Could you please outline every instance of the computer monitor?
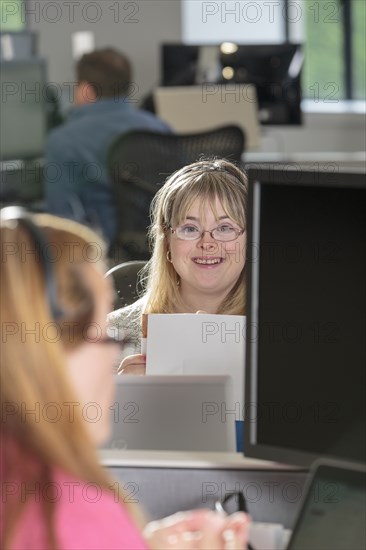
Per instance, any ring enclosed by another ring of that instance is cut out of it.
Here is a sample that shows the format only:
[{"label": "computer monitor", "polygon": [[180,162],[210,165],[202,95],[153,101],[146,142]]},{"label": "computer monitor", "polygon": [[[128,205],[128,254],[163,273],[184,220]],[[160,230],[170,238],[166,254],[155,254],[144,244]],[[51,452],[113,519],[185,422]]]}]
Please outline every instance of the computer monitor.
[{"label": "computer monitor", "polygon": [[[157,114],[170,125],[174,131],[181,134],[202,132],[229,125],[237,125],[243,130],[245,137],[245,150],[257,149],[260,145],[260,128],[258,118],[258,109],[256,91],[255,87],[251,85],[237,84],[233,85],[208,85],[205,89],[205,85],[197,86],[159,87],[154,90],[154,101]],[[185,109],[181,110],[184,104]]]},{"label": "computer monitor", "polygon": [[0,61],[21,60],[29,59],[37,55],[38,45],[38,36],[36,32],[27,30],[21,31],[10,31],[0,32]]},{"label": "computer monitor", "polygon": [[307,466],[318,457],[339,458],[365,462],[365,441],[366,289],[366,183],[364,171],[332,172],[308,171],[300,166],[272,168],[249,169],[248,272],[248,296],[244,433],[244,451],[247,456]]},{"label": "computer monitor", "polygon": [[261,45],[240,45],[224,43],[220,45],[203,45],[163,44],[161,53],[162,65],[162,86],[171,86],[190,85],[208,83],[225,83],[252,84],[256,86],[259,104],[259,118],[262,124],[275,125],[298,125],[302,123],[301,108],[301,73],[303,62],[303,56],[300,45],[287,43],[283,44]]},{"label": "computer monitor", "polygon": [[48,123],[47,118],[46,62],[38,57],[26,60],[1,61],[0,70],[1,98],[1,137],[0,160],[14,160],[18,159],[29,160],[43,156]]}]

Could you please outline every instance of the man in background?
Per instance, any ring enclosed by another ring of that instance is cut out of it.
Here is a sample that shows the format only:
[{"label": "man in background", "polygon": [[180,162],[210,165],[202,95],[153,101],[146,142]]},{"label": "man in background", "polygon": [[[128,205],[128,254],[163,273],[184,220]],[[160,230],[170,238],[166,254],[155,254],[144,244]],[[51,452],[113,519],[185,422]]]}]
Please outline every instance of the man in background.
[{"label": "man in background", "polygon": [[100,231],[107,242],[112,243],[117,230],[117,221],[111,184],[106,163],[109,146],[116,137],[132,130],[148,130],[165,133],[170,132],[169,126],[152,114],[133,107],[133,97],[128,97],[132,79],[131,65],[125,55],[111,48],[106,48],[92,52],[81,57],[76,66],[77,83],[74,100],[75,106],[66,123],[54,129],[49,135],[46,146],[45,158],[46,162],[46,175],[45,190],[47,211],[53,214],[72,219],[91,226]]}]

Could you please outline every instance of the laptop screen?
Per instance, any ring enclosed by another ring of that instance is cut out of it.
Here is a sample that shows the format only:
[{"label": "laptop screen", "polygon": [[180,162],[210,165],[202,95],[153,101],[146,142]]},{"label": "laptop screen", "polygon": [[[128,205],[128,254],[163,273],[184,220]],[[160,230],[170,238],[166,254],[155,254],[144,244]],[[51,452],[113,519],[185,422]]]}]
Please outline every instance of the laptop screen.
[{"label": "laptop screen", "polygon": [[366,530],[365,526],[366,510],[365,469],[349,469],[323,464],[316,469],[309,486],[299,516],[289,543],[288,550],[362,550],[366,548]]},{"label": "laptop screen", "polygon": [[145,450],[236,452],[234,414],[229,414],[223,417],[223,406],[230,402],[232,388],[230,376],[220,375],[175,375],[133,376],[115,376],[116,390],[114,404],[110,407],[111,413],[112,434],[110,439],[103,448]]}]

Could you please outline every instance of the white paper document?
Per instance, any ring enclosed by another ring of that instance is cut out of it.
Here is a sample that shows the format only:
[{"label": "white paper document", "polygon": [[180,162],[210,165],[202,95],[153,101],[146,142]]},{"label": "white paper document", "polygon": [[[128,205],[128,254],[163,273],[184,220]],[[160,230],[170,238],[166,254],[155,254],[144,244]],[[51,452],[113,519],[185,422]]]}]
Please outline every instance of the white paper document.
[{"label": "white paper document", "polygon": [[244,404],[245,341],[246,317],[233,315],[195,314],[149,314],[147,328],[146,367],[146,375],[188,374],[193,375],[228,375],[232,376],[233,394],[233,402],[227,406],[234,406],[242,412]]}]

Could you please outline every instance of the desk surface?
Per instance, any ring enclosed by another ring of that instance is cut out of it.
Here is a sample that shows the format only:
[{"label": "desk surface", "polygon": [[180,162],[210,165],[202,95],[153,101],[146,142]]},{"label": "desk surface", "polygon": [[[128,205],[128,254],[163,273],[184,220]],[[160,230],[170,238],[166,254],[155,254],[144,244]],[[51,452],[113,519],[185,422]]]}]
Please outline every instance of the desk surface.
[{"label": "desk surface", "polygon": [[247,458],[239,453],[217,453],[165,451],[144,451],[105,449],[99,451],[102,464],[109,467],[158,468],[224,469],[235,470],[239,469],[248,470],[300,470],[296,466],[267,461],[251,458]]},{"label": "desk surface", "polygon": [[[335,163],[341,166],[347,166],[351,165],[357,167],[361,167],[366,168],[366,151],[344,152],[326,152],[322,151],[310,152],[297,152],[293,153],[250,151],[244,153],[244,164],[257,163],[292,163],[311,164],[315,165],[321,163]],[[319,169],[323,168],[320,164]]]},{"label": "desk surface", "polygon": [[246,498],[252,521],[281,523],[286,528],[291,528],[295,520],[304,483],[307,477],[307,469],[300,469],[272,462],[244,458],[241,454],[219,453],[199,453],[144,451],[108,451],[101,452],[101,461],[114,479],[118,480],[128,495],[133,496],[152,520],[168,516],[179,511],[200,508],[214,508],[215,502],[233,491],[243,491]]}]

